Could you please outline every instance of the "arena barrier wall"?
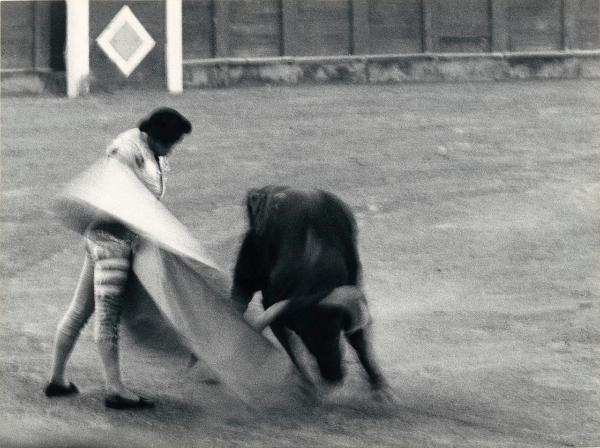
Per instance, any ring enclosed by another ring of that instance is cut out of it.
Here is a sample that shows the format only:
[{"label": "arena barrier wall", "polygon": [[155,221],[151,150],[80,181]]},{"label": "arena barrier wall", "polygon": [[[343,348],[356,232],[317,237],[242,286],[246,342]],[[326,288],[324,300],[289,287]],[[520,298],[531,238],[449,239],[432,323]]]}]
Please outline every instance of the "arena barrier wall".
[{"label": "arena barrier wall", "polygon": [[73,97],[96,91],[111,91],[124,88],[162,90],[177,94],[185,88],[214,88],[245,85],[343,82],[348,83],[381,83],[573,78],[597,78],[600,49],[600,0],[224,0],[31,0],[15,2],[1,1],[2,93],[59,91]]}]

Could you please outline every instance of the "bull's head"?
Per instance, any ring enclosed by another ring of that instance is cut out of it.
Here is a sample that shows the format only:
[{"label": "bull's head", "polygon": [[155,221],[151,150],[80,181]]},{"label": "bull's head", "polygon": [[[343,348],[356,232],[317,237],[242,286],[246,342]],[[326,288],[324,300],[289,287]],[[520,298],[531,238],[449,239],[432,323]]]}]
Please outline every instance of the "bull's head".
[{"label": "bull's head", "polygon": [[290,187],[269,185],[261,188],[255,188],[248,190],[246,197],[246,204],[247,212],[250,228],[258,235],[263,235],[266,230],[267,224],[273,213],[276,208],[277,198]]}]

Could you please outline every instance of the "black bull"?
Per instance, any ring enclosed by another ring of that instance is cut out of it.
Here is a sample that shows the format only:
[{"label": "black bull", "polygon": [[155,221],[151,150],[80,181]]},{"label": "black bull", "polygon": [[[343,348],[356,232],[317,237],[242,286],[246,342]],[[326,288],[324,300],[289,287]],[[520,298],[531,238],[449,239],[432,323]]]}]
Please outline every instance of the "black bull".
[{"label": "black bull", "polygon": [[291,346],[289,331],[295,332],[316,360],[323,379],[330,383],[339,383],[344,377],[340,337],[343,333],[355,351],[373,389],[378,390],[386,384],[373,355],[367,326],[369,318],[365,298],[360,288],[361,278],[361,266],[357,249],[355,220],[349,207],[333,194],[321,190],[303,191],[280,186],[268,186],[248,191],[246,201],[249,225],[239,252],[234,272],[232,299],[246,308],[256,291],[261,291],[265,310],[277,303],[278,311],[267,322],[297,368],[305,373]]}]

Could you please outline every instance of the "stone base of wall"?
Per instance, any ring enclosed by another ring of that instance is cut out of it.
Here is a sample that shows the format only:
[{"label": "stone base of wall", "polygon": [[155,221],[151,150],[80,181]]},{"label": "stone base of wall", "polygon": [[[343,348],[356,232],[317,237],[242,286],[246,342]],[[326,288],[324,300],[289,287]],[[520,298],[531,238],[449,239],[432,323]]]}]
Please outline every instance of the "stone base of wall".
[{"label": "stone base of wall", "polygon": [[568,51],[570,52],[455,54],[377,55],[369,56],[315,57],[293,58],[289,57],[248,59],[236,58],[184,61],[184,88],[212,88],[254,85],[294,85],[304,83],[345,83],[370,84],[412,82],[473,81],[485,81],[519,79],[555,79],[600,78],[600,51]]},{"label": "stone base of wall", "polygon": [[60,72],[16,70],[12,71],[4,71],[0,72],[0,90],[2,95],[29,94],[37,94],[48,93],[62,95],[66,95],[66,82],[64,72]]},{"label": "stone base of wall", "polygon": [[[246,59],[242,58],[214,59],[183,61],[184,88],[218,88],[255,85],[284,85],[336,83],[373,84],[413,82],[482,81],[525,79],[555,79],[600,78],[600,51],[571,51],[567,52],[523,53],[439,54],[390,55],[291,58],[287,57]],[[0,78],[1,91],[2,95],[49,93],[59,95],[66,95],[65,73],[61,72],[2,71]]]}]

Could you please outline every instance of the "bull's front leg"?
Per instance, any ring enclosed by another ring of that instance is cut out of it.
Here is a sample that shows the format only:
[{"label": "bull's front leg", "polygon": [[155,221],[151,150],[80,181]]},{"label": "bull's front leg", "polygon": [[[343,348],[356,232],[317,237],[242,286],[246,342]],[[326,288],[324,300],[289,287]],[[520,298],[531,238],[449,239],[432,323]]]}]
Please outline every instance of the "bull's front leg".
[{"label": "bull's front leg", "polygon": [[308,395],[313,395],[316,391],[316,386],[311,375],[303,363],[299,360],[296,352],[291,342],[291,332],[285,327],[277,323],[272,323],[270,327],[273,333],[288,355],[292,363],[298,372],[300,376],[303,391]]}]

